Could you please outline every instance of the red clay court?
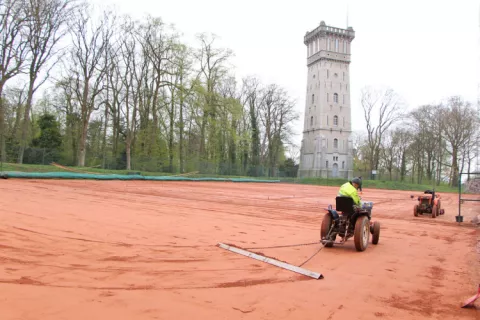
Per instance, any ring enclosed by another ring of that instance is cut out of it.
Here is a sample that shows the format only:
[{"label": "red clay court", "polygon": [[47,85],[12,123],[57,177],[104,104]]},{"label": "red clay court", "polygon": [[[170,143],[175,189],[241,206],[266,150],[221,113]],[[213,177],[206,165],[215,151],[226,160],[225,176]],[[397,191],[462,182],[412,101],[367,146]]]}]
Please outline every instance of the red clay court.
[{"label": "red clay court", "polygon": [[[2,320],[25,319],[129,319],[303,319],[480,319],[477,309],[460,309],[460,303],[476,292],[480,278],[476,230],[468,221],[478,213],[478,204],[471,202],[462,205],[463,225],[457,225],[454,217],[458,212],[458,194],[441,193],[445,215],[433,219],[428,216],[414,217],[411,195],[419,192],[364,189],[363,198],[374,202],[373,219],[382,222],[379,245],[370,244],[365,252],[356,252],[352,238],[343,246],[324,249],[302,267],[323,274],[325,279],[316,280],[216,247],[219,242],[250,248],[304,243],[318,241],[321,222],[328,204],[333,204],[338,188],[290,184],[211,182],[86,181],[78,180],[0,180],[1,227],[0,316]],[[252,250],[298,266],[317,251],[320,244],[306,246]]]}]

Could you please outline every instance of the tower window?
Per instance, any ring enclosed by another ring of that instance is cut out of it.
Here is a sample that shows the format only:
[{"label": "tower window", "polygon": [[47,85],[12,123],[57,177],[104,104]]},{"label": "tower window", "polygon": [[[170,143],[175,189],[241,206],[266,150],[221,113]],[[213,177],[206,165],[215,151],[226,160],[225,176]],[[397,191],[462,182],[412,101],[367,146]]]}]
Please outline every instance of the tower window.
[{"label": "tower window", "polygon": [[338,52],[339,52],[339,48],[337,47],[339,47],[339,43],[338,39],[335,39],[335,51]]},{"label": "tower window", "polygon": [[313,121],[314,119],[312,115],[310,121],[311,119],[310,124],[312,127],[313,125]]},{"label": "tower window", "polygon": [[314,103],[314,94],[312,94],[312,103]]},{"label": "tower window", "polygon": [[327,93],[327,102],[329,102],[329,93]]},{"label": "tower window", "polygon": [[338,116],[335,115],[333,118],[334,126],[338,126]]},{"label": "tower window", "polygon": [[345,117],[343,117],[343,127],[345,127]]},{"label": "tower window", "polygon": [[344,169],[345,165],[345,161],[342,161],[342,169]]},{"label": "tower window", "polygon": [[345,94],[343,94],[343,104],[345,104]]},{"label": "tower window", "polygon": [[347,44],[345,40],[343,42],[343,53],[346,54],[347,52]]},{"label": "tower window", "polygon": [[327,78],[329,78],[329,70],[327,68]]},{"label": "tower window", "polygon": [[338,94],[336,93],[334,93],[334,102],[337,103],[338,103]]},{"label": "tower window", "polygon": [[336,149],[338,148],[338,139],[335,138],[333,142],[335,150]]},{"label": "tower window", "polygon": [[328,168],[328,160],[326,160],[326,168]]},{"label": "tower window", "polygon": [[343,81],[345,81],[345,72],[343,72]]}]

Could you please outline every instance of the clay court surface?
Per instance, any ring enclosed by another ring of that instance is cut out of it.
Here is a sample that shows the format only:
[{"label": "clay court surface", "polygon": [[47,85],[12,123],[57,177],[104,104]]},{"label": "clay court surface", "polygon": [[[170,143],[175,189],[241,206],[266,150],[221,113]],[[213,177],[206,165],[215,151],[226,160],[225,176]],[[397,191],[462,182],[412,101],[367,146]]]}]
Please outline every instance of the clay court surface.
[{"label": "clay court surface", "polygon": [[[478,203],[467,203],[461,208],[466,220],[461,227],[457,225],[454,218],[458,211],[458,194],[442,194],[442,205],[447,213],[433,220],[430,215],[414,218],[412,192],[363,189],[363,199],[374,201],[373,218],[381,222],[380,242],[377,246],[370,244],[365,252],[356,252],[352,238],[343,246],[324,249],[302,267],[324,274],[325,279],[316,280],[216,247],[219,242],[250,248],[305,243],[319,241],[319,230],[326,205],[333,203],[338,188],[288,184],[212,182],[81,181],[27,180],[0,180],[0,319],[93,319],[325,319],[480,319],[477,309],[459,309],[461,302],[475,294],[480,277],[476,229],[468,222],[478,212]],[[251,250],[298,266],[319,249],[318,245]]]}]

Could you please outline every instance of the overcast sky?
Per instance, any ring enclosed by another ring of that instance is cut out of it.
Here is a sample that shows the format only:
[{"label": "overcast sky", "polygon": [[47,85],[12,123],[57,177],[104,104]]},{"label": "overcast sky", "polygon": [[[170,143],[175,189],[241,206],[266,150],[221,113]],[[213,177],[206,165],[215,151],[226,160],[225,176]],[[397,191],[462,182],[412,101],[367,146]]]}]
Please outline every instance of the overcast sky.
[{"label": "overcast sky", "polygon": [[450,1],[412,0],[397,1],[357,0],[298,0],[294,1],[264,0],[223,1],[219,0],[177,0],[173,1],[133,0],[90,0],[96,4],[112,4],[122,13],[127,13],[138,18],[147,13],[160,17],[167,23],[172,23],[183,33],[186,44],[195,45],[195,34],[203,32],[213,33],[219,36],[218,45],[232,49],[236,55],[232,61],[238,78],[249,75],[256,75],[265,83],[276,83],[286,88],[290,95],[298,101],[297,107],[302,117],[296,126],[297,136],[294,141],[300,143],[303,124],[307,70],[306,63],[306,46],[302,43],[305,32],[315,29],[323,19],[327,25],[342,28],[347,28],[347,6],[348,10],[348,25],[354,28],[357,37],[352,42],[351,85],[353,130],[362,130],[364,126],[363,116],[360,104],[360,89],[367,85],[390,87],[401,94],[411,109],[423,104],[434,103],[451,95],[460,95],[472,102],[476,101],[479,75],[479,1],[465,0]]}]

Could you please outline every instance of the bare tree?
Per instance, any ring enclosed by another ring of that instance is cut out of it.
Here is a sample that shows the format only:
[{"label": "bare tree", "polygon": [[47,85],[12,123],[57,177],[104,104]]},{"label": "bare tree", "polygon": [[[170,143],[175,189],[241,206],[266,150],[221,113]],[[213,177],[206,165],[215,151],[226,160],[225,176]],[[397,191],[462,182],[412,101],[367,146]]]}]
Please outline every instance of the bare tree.
[{"label": "bare tree", "polygon": [[269,176],[275,176],[278,163],[279,152],[283,144],[286,140],[290,131],[289,127],[293,121],[298,119],[299,115],[295,110],[295,102],[290,99],[290,98],[284,90],[276,85],[273,84],[266,87],[262,94],[261,111],[260,118],[265,129],[265,136],[266,162],[269,168]]},{"label": "bare tree", "polygon": [[[200,133],[200,156],[212,159],[216,157],[217,146],[216,142],[217,128],[215,121],[217,116],[217,110],[218,100],[217,89],[222,79],[226,76],[227,72],[226,64],[228,60],[233,54],[231,50],[220,48],[215,48],[213,44],[216,38],[214,35],[210,37],[204,34],[198,35],[201,45],[195,56],[200,68],[197,78],[203,83],[204,87],[200,90],[203,101],[203,106]],[[207,148],[206,141],[209,141],[209,148]]]},{"label": "bare tree", "polygon": [[[375,90],[369,87],[361,89],[361,102],[366,123],[368,147],[368,157],[370,165],[370,170],[376,170],[379,164],[380,154],[380,149],[385,131],[389,129],[389,128],[403,117],[402,108],[404,105],[400,97],[391,89],[379,89]],[[373,119],[377,117],[376,121]]]},{"label": "bare tree", "polygon": [[[138,43],[137,43],[133,33],[131,31],[135,29],[135,24],[127,17],[124,21],[121,27],[121,31],[123,35],[120,42],[119,51],[123,64],[124,70],[121,75],[124,91],[124,108],[121,109],[123,113],[125,128],[125,141],[127,166],[126,169],[131,171],[131,163],[132,145],[135,133],[137,118],[137,114],[140,95],[140,91],[142,86],[143,75],[142,73],[143,69],[138,70],[139,65],[140,66],[137,48]],[[140,70],[140,75],[137,74]]]},{"label": "bare tree", "polygon": [[[251,168],[249,174],[255,176],[259,176],[260,154],[260,148],[261,150],[260,141],[259,116],[261,99],[260,94],[260,84],[259,80],[253,77],[248,77],[243,80],[242,96],[244,96],[245,114],[248,115],[249,120],[250,138],[251,143],[250,158],[250,164]],[[244,170],[246,168],[248,157],[248,149],[244,148],[246,155],[244,155]]]},{"label": "bare tree", "polygon": [[25,27],[30,17],[25,14],[24,8],[28,3],[24,0],[0,0],[0,152],[2,161],[6,161],[5,130],[4,131],[5,114],[4,97],[3,92],[6,84],[9,80],[23,72],[26,63],[28,50],[28,44],[30,40],[28,32],[26,32]]},{"label": "bare tree", "polygon": [[165,131],[167,131],[169,168],[170,173],[174,171],[173,163],[175,150],[174,139],[175,141],[175,129],[178,125],[178,133],[179,139],[178,143],[179,149],[179,156],[180,172],[183,173],[184,169],[184,110],[185,99],[191,92],[192,87],[187,84],[187,77],[191,67],[191,62],[189,59],[189,52],[186,46],[179,43],[173,43],[175,44],[171,62],[167,67],[169,71],[168,81],[171,83],[168,85],[169,97],[169,106],[166,110],[168,117],[168,129],[165,125]]},{"label": "bare tree", "polygon": [[[26,84],[23,84],[19,86],[9,86],[5,89],[3,94],[5,99],[12,102],[11,103],[10,117],[14,119],[10,129],[10,140],[17,140],[21,122],[21,118],[23,113],[24,107],[26,100],[27,91]],[[7,115],[9,110],[7,109]],[[8,122],[7,125],[8,128]]]},{"label": "bare tree", "polygon": [[[25,16],[29,17],[26,27],[30,41],[28,41],[29,65],[28,77],[29,81],[27,96],[21,133],[20,146],[18,157],[18,163],[23,163],[23,158],[24,152],[27,142],[27,136],[30,119],[29,118],[33,96],[39,87],[44,84],[49,77],[50,70],[55,66],[55,62],[48,64],[56,54],[57,45],[68,31],[65,27],[67,23],[73,16],[76,0],[29,0],[24,8],[25,12]],[[47,66],[46,75],[36,84],[40,72],[46,66]]]},{"label": "bare tree", "polygon": [[180,172],[184,174],[185,158],[184,146],[185,124],[185,102],[188,97],[193,93],[193,81],[188,85],[188,77],[190,70],[191,72],[192,64],[190,53],[190,51],[185,45],[181,45],[176,52],[175,64],[177,65],[178,70],[177,75],[178,73],[179,101],[179,121],[178,125],[179,131],[179,152]]},{"label": "bare tree", "polygon": [[381,158],[384,167],[387,171],[389,175],[389,179],[392,180],[395,161],[395,141],[393,136],[394,134],[392,130],[387,130],[384,135],[382,144],[380,149],[381,151]]},{"label": "bare tree", "polygon": [[[169,28],[165,25],[161,19],[150,16],[147,16],[146,22],[137,29],[137,38],[141,46],[144,57],[148,63],[148,68],[143,75],[144,79],[143,84],[147,94],[146,95],[143,102],[143,107],[140,111],[141,117],[146,120],[142,122],[148,126],[149,132],[149,139],[143,143],[150,156],[152,152],[157,151],[158,145],[161,105],[162,107],[161,92],[166,86],[171,85],[167,78],[171,73],[168,67],[172,63],[173,55],[175,51],[175,41],[176,35],[169,32]],[[151,117],[152,121],[147,121]]]},{"label": "bare tree", "polygon": [[407,162],[408,150],[410,145],[412,141],[412,136],[411,131],[404,127],[400,127],[395,129],[392,135],[394,150],[395,159],[395,163],[400,173],[400,178],[402,182],[404,180],[407,172]]},{"label": "bare tree", "polygon": [[78,161],[78,145],[81,129],[81,122],[79,101],[76,98],[73,75],[72,77],[67,77],[57,82],[54,87],[55,97],[54,107],[57,111],[57,114],[63,117],[65,129],[64,141],[66,148],[70,153],[67,157],[68,164],[75,165]]},{"label": "bare tree", "polygon": [[450,175],[450,186],[458,186],[458,182],[459,164],[461,160],[460,157],[464,148],[466,148],[471,137],[474,136],[478,129],[479,119],[479,115],[469,102],[465,102],[459,96],[455,96],[448,99],[442,115],[442,132],[443,138],[447,141],[448,145],[447,152],[452,156],[452,161]]},{"label": "bare tree", "polygon": [[300,146],[294,143],[289,143],[287,149],[288,154],[291,159],[293,159],[295,164],[298,164],[300,160]]},{"label": "bare tree", "polygon": [[94,25],[88,11],[81,8],[77,11],[77,17],[71,23],[70,28],[73,40],[72,49],[69,56],[70,64],[70,73],[72,77],[75,96],[79,102],[81,111],[81,122],[82,128],[80,136],[78,158],[78,166],[85,166],[87,130],[90,118],[93,111],[98,109],[98,97],[104,88],[104,81],[107,70],[103,62],[105,57],[109,42],[113,34],[113,30],[112,26],[115,21],[115,17],[109,12],[104,12],[102,17],[97,20],[98,24]]},{"label": "bare tree", "polygon": [[462,157],[460,163],[460,172],[468,172],[467,180],[471,180],[472,164],[473,160],[478,157],[478,152],[480,151],[480,147],[479,143],[480,139],[480,113],[477,112],[476,117],[472,118],[473,124],[472,132],[469,135],[464,145],[461,149]]}]

